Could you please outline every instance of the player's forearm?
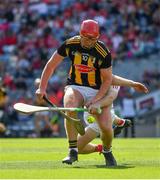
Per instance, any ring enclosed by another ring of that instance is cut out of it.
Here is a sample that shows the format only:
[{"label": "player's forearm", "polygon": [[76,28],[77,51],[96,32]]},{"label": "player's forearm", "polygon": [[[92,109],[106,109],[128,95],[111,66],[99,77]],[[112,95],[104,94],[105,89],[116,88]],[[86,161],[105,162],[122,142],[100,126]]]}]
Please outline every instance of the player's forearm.
[{"label": "player's forearm", "polygon": [[112,85],[121,86],[133,87],[134,83],[134,81],[124,78],[121,77],[116,75],[112,75]]},{"label": "player's forearm", "polygon": [[39,88],[44,91],[47,89],[48,82],[53,73],[54,69],[52,69],[49,65],[49,63],[47,63],[43,71],[41,76],[41,80]]},{"label": "player's forearm", "polygon": [[110,91],[110,89],[107,94],[108,95],[105,95],[102,99],[98,100],[94,105],[93,103],[94,106],[101,107],[101,108],[104,107],[108,106],[106,107],[110,106],[117,97],[118,93],[117,91],[112,91],[114,90]]},{"label": "player's forearm", "polygon": [[52,55],[52,56],[45,66],[45,67],[42,73],[41,80],[39,88],[43,91],[45,91],[47,87],[48,82],[50,78],[59,64],[60,64],[63,59],[63,57],[58,54],[57,51]]},{"label": "player's forearm", "polygon": [[103,98],[104,97],[105,97],[108,90],[111,84],[112,80],[113,79],[109,78],[103,82],[100,88],[100,89],[94,98],[94,102],[96,102]]},{"label": "player's forearm", "polygon": [[94,98],[93,101],[94,103],[101,99],[105,96],[109,89],[111,85],[112,81],[112,68],[113,67],[109,68],[106,70],[101,70],[102,83],[98,92]]},{"label": "player's forearm", "polygon": [[111,105],[112,105],[113,101],[117,98],[117,93],[113,92],[110,94],[109,94],[97,102],[100,106],[101,107],[106,107],[107,105],[107,107]]}]

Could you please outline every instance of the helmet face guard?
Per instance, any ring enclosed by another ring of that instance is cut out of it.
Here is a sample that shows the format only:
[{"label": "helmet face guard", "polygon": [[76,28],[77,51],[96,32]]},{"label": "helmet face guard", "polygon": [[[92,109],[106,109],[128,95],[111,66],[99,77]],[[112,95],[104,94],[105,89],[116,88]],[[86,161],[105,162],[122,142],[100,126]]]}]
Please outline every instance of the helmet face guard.
[{"label": "helmet face guard", "polygon": [[95,38],[99,38],[99,34],[100,36],[99,31],[99,27],[98,22],[97,22],[93,20],[89,20],[91,19],[87,20],[84,20],[81,25],[80,30],[80,35],[83,36]]}]

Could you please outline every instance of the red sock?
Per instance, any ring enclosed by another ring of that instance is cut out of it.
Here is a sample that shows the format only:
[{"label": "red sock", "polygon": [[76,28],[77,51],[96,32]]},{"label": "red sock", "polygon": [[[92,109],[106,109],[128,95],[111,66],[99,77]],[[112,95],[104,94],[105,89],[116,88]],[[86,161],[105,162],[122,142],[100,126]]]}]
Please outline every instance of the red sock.
[{"label": "red sock", "polygon": [[98,144],[95,148],[95,152],[100,152],[101,153],[103,149],[103,146],[100,144]]},{"label": "red sock", "polygon": [[121,126],[120,127],[124,125],[125,121],[124,119],[119,119],[121,120],[118,120],[117,126]]}]

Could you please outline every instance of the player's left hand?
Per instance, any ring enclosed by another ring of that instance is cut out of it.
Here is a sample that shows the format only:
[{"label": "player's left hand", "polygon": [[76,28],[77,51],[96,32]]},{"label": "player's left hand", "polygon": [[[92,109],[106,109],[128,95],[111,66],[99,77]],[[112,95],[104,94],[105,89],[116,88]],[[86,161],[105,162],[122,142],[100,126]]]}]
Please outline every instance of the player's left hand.
[{"label": "player's left hand", "polygon": [[135,90],[139,92],[148,93],[149,91],[147,87],[141,83],[137,82],[134,82],[133,86],[132,86]]}]

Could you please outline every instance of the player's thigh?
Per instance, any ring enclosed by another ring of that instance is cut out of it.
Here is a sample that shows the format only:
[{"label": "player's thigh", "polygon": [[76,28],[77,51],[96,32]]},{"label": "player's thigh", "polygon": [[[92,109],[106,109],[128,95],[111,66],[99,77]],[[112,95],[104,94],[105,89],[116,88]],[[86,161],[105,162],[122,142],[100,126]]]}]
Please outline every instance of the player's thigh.
[{"label": "player's thigh", "polygon": [[94,139],[97,137],[97,131],[96,133],[93,129],[89,128],[86,130],[86,131],[84,136],[78,136],[78,148],[81,149],[84,147]]},{"label": "player's thigh", "polygon": [[64,107],[77,107],[83,104],[84,100],[82,94],[78,91],[70,87],[66,88],[64,96]]}]

